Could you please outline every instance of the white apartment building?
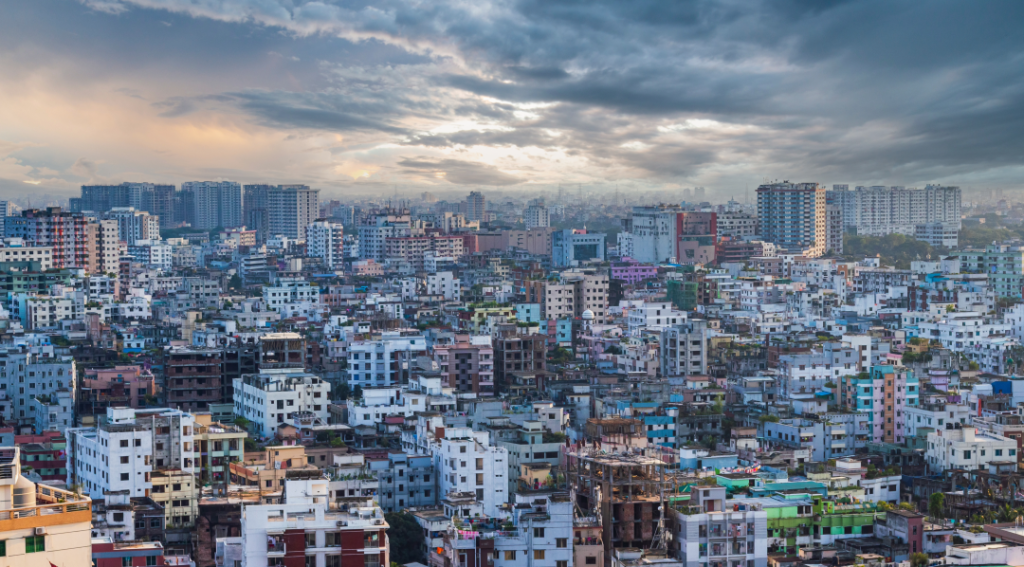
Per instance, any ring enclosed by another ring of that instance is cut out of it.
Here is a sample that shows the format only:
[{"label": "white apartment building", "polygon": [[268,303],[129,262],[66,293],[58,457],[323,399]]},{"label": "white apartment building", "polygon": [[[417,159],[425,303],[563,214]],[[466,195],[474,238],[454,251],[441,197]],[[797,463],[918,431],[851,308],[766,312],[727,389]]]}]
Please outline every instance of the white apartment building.
[{"label": "white apartment building", "polygon": [[708,557],[729,557],[729,564],[750,567],[767,567],[769,538],[767,526],[768,512],[763,509],[763,503],[772,501],[768,499],[756,499],[756,503],[746,503],[734,510],[734,500],[726,500],[726,488],[719,486],[693,487],[691,505],[698,505],[703,512],[687,515],[670,510],[675,517],[676,534],[671,543],[671,550],[675,555],[692,559],[692,565],[708,564]]},{"label": "white apartment building", "polygon": [[159,240],[147,239],[138,239],[133,243],[128,245],[128,254],[133,257],[136,262],[142,263],[151,269],[159,270],[165,272],[170,272],[173,267],[173,250],[170,245]]},{"label": "white apartment building", "polygon": [[195,474],[194,451],[193,447],[195,424],[192,414],[173,409],[137,410],[130,408],[112,408],[107,408],[107,422],[97,427],[67,429],[67,482],[69,486],[80,485],[84,493],[93,498],[104,498],[104,493],[125,490],[133,497],[149,496],[153,487],[152,472],[159,470],[178,470],[187,474]]},{"label": "white apartment building", "polygon": [[960,225],[961,191],[959,187],[952,187],[928,185],[924,189],[908,188],[900,186],[887,187],[883,186],[858,186],[854,191],[850,191],[848,185],[836,185],[827,194],[827,200],[841,208],[844,223],[848,229],[855,229],[858,235],[880,236],[891,233],[914,235],[917,225],[931,223],[955,223],[958,230]]},{"label": "white apartment building", "polygon": [[264,303],[269,310],[280,312],[290,304],[320,304],[320,288],[312,285],[303,278],[278,278],[274,286],[263,286],[263,297]]},{"label": "white apartment building", "polygon": [[1011,331],[1011,325],[1001,322],[991,322],[980,312],[950,312],[937,321],[923,321],[907,329],[908,338],[913,337],[918,337],[929,340],[939,340],[945,348],[956,351],[970,351],[972,347],[980,343],[980,339],[997,335],[1008,335]]},{"label": "white apartment building", "polygon": [[467,427],[446,427],[443,439],[433,442],[432,451],[435,468],[440,474],[440,494],[463,493],[474,494],[477,501],[482,503],[485,515],[493,517],[500,517],[506,514],[502,508],[508,501],[507,475],[508,452],[505,448],[488,446],[488,433],[474,431]]},{"label": "white apartment building", "polygon": [[343,241],[343,225],[339,222],[324,220],[319,220],[309,225],[306,236],[307,246],[307,252],[309,256],[321,258],[330,269],[337,269],[341,267],[344,256]]},{"label": "white apartment building", "polygon": [[412,361],[418,356],[425,356],[427,352],[426,340],[422,335],[403,336],[397,332],[385,332],[380,340],[355,342],[348,347],[348,364],[350,384],[364,387],[385,387],[410,383]]},{"label": "white apartment building", "polygon": [[717,234],[718,238],[730,237],[737,240],[757,235],[758,231],[758,219],[756,215],[751,213],[733,212],[717,213],[716,220]]},{"label": "white apartment building", "polygon": [[659,371],[661,376],[672,377],[678,376],[701,375],[706,374],[707,362],[707,330],[705,321],[697,319],[662,328],[660,333],[659,342]]},{"label": "white apartment building", "polygon": [[358,258],[363,259],[371,259],[378,263],[383,263],[387,257],[386,238],[411,236],[412,222],[407,211],[403,210],[388,210],[378,214],[372,215],[365,223],[359,226],[358,235]]},{"label": "white apartment building", "polygon": [[531,205],[524,210],[524,223],[527,230],[535,228],[544,228],[550,226],[550,220],[549,211],[542,198],[531,203]]},{"label": "white apartment building", "polygon": [[450,301],[461,301],[461,284],[459,279],[454,277],[452,272],[439,272],[426,275],[426,289],[427,295],[439,295]]},{"label": "white apartment building", "polygon": [[638,306],[630,309],[627,318],[628,334],[633,337],[639,337],[643,331],[652,332],[659,332],[664,328],[684,323],[688,320],[686,312],[675,309],[671,302],[656,302],[650,303],[646,302]]},{"label": "white apartment building", "polygon": [[325,423],[328,421],[328,405],[330,401],[330,383],[312,374],[308,374],[301,368],[286,368],[260,368],[259,373],[246,375],[233,380],[233,397],[235,414],[250,421],[252,432],[263,437],[273,436],[280,424],[291,423],[289,417],[296,412],[309,412]]},{"label": "white apartment building", "polygon": [[932,474],[939,474],[948,469],[981,470],[986,472],[991,464],[1011,465],[1015,470],[1017,461],[1017,444],[1016,440],[988,433],[979,433],[974,427],[947,424],[947,429],[941,429],[929,434],[925,454],[926,462]]},{"label": "white apartment building", "polygon": [[[338,506],[330,497],[329,481],[325,479],[285,480],[282,502],[273,504],[243,505],[241,520],[241,543],[244,557],[241,563],[247,567],[285,566],[284,559],[286,553],[291,557],[298,555],[307,567],[339,567],[350,565],[385,567],[390,565],[390,546],[386,532],[388,527],[383,510],[369,501],[357,506]],[[301,538],[285,537],[286,534],[302,534]]]},{"label": "white apartment building", "polygon": [[[53,265],[52,255],[53,247],[24,246],[20,245],[21,239],[7,239],[8,242],[0,249],[0,262],[18,262],[33,261],[40,262],[42,271],[52,269]],[[9,242],[17,240],[18,244]]]},{"label": "white apartment building", "polygon": [[916,437],[918,428],[929,428],[933,430],[944,430],[947,424],[958,424],[966,427],[971,415],[970,408],[966,405],[947,403],[925,403],[917,406],[908,406],[904,408],[906,422],[905,427],[905,437],[909,438]]},{"label": "white apartment building", "polygon": [[400,416],[409,417],[418,412],[437,412],[441,413],[455,409],[456,403],[454,388],[442,384],[442,377],[433,378],[422,376],[416,376],[413,383],[407,386],[396,386],[380,388],[364,388],[362,403],[353,400],[349,400],[348,423],[351,427],[362,426],[374,426],[390,416]]}]

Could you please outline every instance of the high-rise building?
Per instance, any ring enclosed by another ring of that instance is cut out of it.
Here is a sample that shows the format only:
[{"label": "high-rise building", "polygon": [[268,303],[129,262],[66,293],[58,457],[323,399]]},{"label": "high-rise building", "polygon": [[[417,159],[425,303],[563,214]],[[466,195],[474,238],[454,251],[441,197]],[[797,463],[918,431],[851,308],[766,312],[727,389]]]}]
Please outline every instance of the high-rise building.
[{"label": "high-rise building", "polygon": [[843,254],[843,238],[845,230],[843,218],[843,212],[842,207],[834,204],[826,204],[826,238],[827,242],[826,249],[826,253],[837,254]]},{"label": "high-rise building", "polygon": [[158,218],[143,211],[137,210],[133,207],[116,207],[102,214],[102,220],[116,220],[118,227],[118,238],[130,246],[134,245],[139,240],[160,240],[160,223]]},{"label": "high-rise building", "polygon": [[144,211],[161,218],[162,227],[172,227],[174,220],[174,203],[175,187],[171,185],[144,182],[140,183],[130,183],[126,182],[118,185],[102,185],[82,186],[81,197],[69,199],[69,211],[74,212],[88,211],[100,214],[117,207],[132,207],[139,211]]},{"label": "high-rise building", "polygon": [[248,229],[257,231],[257,239],[258,243],[264,243],[268,237],[269,221],[268,207],[269,203],[269,194],[275,187],[267,184],[244,185],[243,218],[245,225]]},{"label": "high-rise building", "polygon": [[[62,211],[60,207],[50,207],[44,210],[32,209],[23,211],[21,217],[9,217],[5,219],[5,233],[7,237],[21,238],[29,245],[51,247],[53,251],[53,267],[57,269],[74,267],[85,268],[90,266],[91,248],[89,243],[90,229],[90,222],[83,214]],[[94,240],[96,233],[92,232]]]},{"label": "high-rise building", "polygon": [[343,227],[341,223],[322,219],[310,224],[307,230],[307,255],[314,257],[322,258],[325,265],[332,269],[341,267],[343,259]]},{"label": "high-rise building", "polygon": [[189,226],[194,226],[195,222],[195,195],[191,190],[183,187],[182,190],[175,192],[173,196],[173,210],[174,226],[185,224]]},{"label": "high-rise building", "polygon": [[369,215],[359,227],[359,259],[371,259],[378,263],[383,263],[386,257],[387,249],[387,238],[410,236],[412,223],[408,209],[387,208],[376,213]]},{"label": "high-rise building", "polygon": [[269,236],[282,235],[292,238],[305,239],[307,226],[319,217],[319,190],[310,188],[304,185],[282,185],[269,191],[267,197]]},{"label": "high-rise building", "polygon": [[231,228],[243,226],[241,185],[235,182],[186,182],[182,184],[182,190],[193,193],[195,217],[194,228],[209,230],[215,228]]},{"label": "high-rise building", "polygon": [[524,222],[527,230],[535,228],[542,228],[550,226],[550,221],[549,212],[543,199],[538,199],[530,204],[524,213]]},{"label": "high-rise building", "polygon": [[782,253],[795,254],[811,257],[821,256],[826,252],[827,240],[826,213],[826,191],[816,183],[792,183],[788,182],[761,185],[757,190],[757,203],[761,229],[761,236],[765,241],[775,244]]},{"label": "high-rise building", "polygon": [[900,186],[858,186],[852,192],[847,185],[833,185],[833,189],[827,192],[826,201],[841,208],[845,230],[856,231],[858,235],[879,236],[892,233],[914,235],[917,225],[932,223],[955,223],[958,231],[960,227],[961,193],[960,187],[927,185],[924,189],[908,188]]},{"label": "high-rise building", "polygon": [[466,200],[463,212],[468,220],[473,221],[485,221],[484,213],[486,206],[486,201],[484,195],[480,192],[474,191],[469,194]]}]

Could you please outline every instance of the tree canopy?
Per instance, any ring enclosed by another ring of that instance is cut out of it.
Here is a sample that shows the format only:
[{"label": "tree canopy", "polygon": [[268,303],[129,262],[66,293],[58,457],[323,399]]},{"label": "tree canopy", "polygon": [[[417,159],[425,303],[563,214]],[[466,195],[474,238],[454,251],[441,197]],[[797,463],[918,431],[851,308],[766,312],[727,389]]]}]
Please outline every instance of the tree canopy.
[{"label": "tree canopy", "polygon": [[423,531],[412,515],[406,512],[387,513],[385,518],[389,526],[387,532],[391,545],[391,560],[399,564],[404,564],[414,562],[426,563],[426,558],[423,553],[425,542]]}]

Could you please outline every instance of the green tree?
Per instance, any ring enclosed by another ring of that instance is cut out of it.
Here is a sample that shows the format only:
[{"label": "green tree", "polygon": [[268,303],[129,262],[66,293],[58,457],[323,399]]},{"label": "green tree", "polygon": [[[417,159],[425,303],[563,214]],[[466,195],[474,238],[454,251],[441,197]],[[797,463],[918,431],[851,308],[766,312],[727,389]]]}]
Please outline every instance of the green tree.
[{"label": "green tree", "polygon": [[234,419],[233,422],[236,426],[247,430],[251,422],[247,419],[243,417],[239,416]]},{"label": "green tree", "polygon": [[238,274],[233,274],[228,283],[228,290],[237,290],[239,291],[243,289],[244,285],[242,280]]},{"label": "green tree", "polygon": [[910,561],[911,567],[927,567],[930,561],[928,555],[924,553],[919,552],[917,553],[913,553],[910,557]]},{"label": "green tree", "polygon": [[913,512],[916,511],[914,505],[908,502],[901,502],[899,505],[899,509],[902,510],[909,511]]},{"label": "green tree", "polygon": [[389,526],[387,534],[391,544],[391,559],[401,565],[413,562],[427,563],[423,553],[425,542],[423,531],[413,516],[406,512],[397,512],[384,515]]},{"label": "green tree", "polygon": [[879,501],[877,505],[877,510],[883,512],[888,511],[894,509],[891,505],[884,501]]},{"label": "green tree", "polygon": [[936,518],[942,518],[944,515],[944,495],[941,491],[933,494],[929,497],[928,511],[929,515]]},{"label": "green tree", "polygon": [[362,386],[357,384],[354,388],[352,394],[352,398],[357,399],[362,399],[363,395],[363,390]]},{"label": "green tree", "polygon": [[351,389],[349,385],[346,380],[346,382],[342,382],[340,388],[339,386],[338,395],[341,400],[348,400],[351,395]]}]

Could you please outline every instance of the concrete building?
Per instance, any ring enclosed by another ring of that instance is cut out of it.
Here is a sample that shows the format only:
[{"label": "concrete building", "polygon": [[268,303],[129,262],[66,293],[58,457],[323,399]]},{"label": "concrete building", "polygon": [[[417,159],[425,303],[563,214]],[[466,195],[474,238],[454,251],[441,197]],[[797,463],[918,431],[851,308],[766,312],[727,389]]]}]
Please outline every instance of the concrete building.
[{"label": "concrete building", "polygon": [[100,499],[105,492],[127,490],[130,496],[151,496],[153,485],[152,475],[157,471],[177,470],[190,475],[195,473],[193,438],[194,432],[194,420],[192,414],[171,409],[136,410],[131,408],[108,408],[105,423],[95,427],[67,429],[68,468],[67,485],[80,485],[85,493]]},{"label": "concrete building", "polygon": [[659,339],[659,371],[661,376],[670,377],[700,375],[705,375],[707,371],[707,334],[706,321],[696,319],[668,326],[661,329]]},{"label": "concrete building", "polygon": [[486,200],[483,194],[477,191],[473,191],[468,196],[464,204],[464,208],[463,212],[467,220],[472,221],[485,221]]},{"label": "concrete building", "polygon": [[248,567],[269,567],[275,565],[289,565],[285,558],[298,557],[307,567],[339,567],[356,564],[367,567],[388,567],[390,563],[390,546],[386,532],[388,526],[382,509],[368,502],[345,508],[339,507],[329,500],[329,481],[325,479],[286,480],[280,503],[249,505],[245,506],[241,521],[242,545],[244,556],[242,564]]},{"label": "concrete building", "polygon": [[907,188],[900,186],[887,187],[883,186],[858,186],[852,192],[847,185],[834,185],[832,190],[827,193],[828,202],[841,208],[845,229],[855,231],[858,235],[879,236],[892,233],[915,235],[916,225],[934,223],[955,223],[958,231],[960,226],[961,204],[961,189],[957,187],[928,185],[923,189]]},{"label": "concrete building", "polygon": [[454,389],[458,392],[471,392],[479,396],[491,396],[495,395],[494,376],[494,353],[489,336],[471,336],[466,340],[447,345],[436,345],[433,350],[433,356],[445,381],[445,385]]},{"label": "concrete building", "polygon": [[672,511],[676,533],[670,546],[676,556],[686,558],[689,566],[691,557],[695,565],[714,563],[716,557],[728,557],[732,565],[751,567],[768,567],[768,512],[756,504],[740,504],[737,510],[732,501],[726,501],[726,488],[721,486],[700,486],[692,489],[689,507],[694,513],[684,514]]},{"label": "concrete building", "polygon": [[527,230],[538,228],[545,228],[550,226],[550,219],[548,209],[543,199],[538,199],[531,202],[524,212],[524,223]]},{"label": "concrete building", "polygon": [[56,355],[52,346],[9,346],[0,350],[0,390],[6,393],[5,397],[10,402],[11,412],[10,419],[15,423],[21,425],[35,425],[35,416],[32,400],[65,391],[72,395],[72,401],[77,388],[77,378],[76,365],[72,355]]},{"label": "concrete building", "polygon": [[310,224],[307,231],[307,252],[309,256],[321,258],[326,266],[332,269],[338,269],[342,267],[344,257],[343,248],[343,227],[341,223],[321,219]]},{"label": "concrete building", "polygon": [[552,233],[551,242],[552,265],[559,267],[566,267],[575,266],[590,260],[602,261],[606,258],[605,239],[606,235],[602,233],[587,233],[585,229],[566,229]]},{"label": "concrete building", "polygon": [[282,185],[270,191],[267,196],[268,224],[268,236],[280,235],[300,239],[307,239],[307,229],[319,216],[319,189],[312,189],[304,185]]},{"label": "concrete building", "polygon": [[102,220],[113,220],[117,222],[118,230],[118,238],[130,246],[135,245],[138,240],[160,240],[160,228],[159,219],[144,211],[139,211],[131,207],[116,207],[102,214]]},{"label": "concrete building", "polygon": [[907,436],[905,428],[907,408],[918,406],[920,391],[919,380],[909,368],[903,366],[883,365],[875,365],[870,368],[868,378],[859,374],[840,376],[837,383],[840,393],[840,404],[870,416],[868,427],[872,442],[902,443]]},{"label": "concrete building", "polygon": [[827,240],[826,201],[826,191],[815,183],[795,183],[784,182],[762,185],[757,189],[758,207],[758,216],[760,220],[760,236],[766,241],[774,244],[784,253],[813,257],[821,256],[826,252]]},{"label": "concrete building", "polygon": [[245,225],[242,215],[242,199],[241,186],[236,182],[225,181],[219,182],[207,181],[203,182],[182,182],[182,191],[192,193],[193,197],[195,215],[194,228],[208,230],[216,228],[231,228]]},{"label": "concrete building", "polygon": [[286,364],[271,368],[262,364],[258,374],[247,375],[235,380],[233,390],[235,414],[250,421],[251,425],[250,431],[259,436],[266,437],[273,436],[279,425],[290,422],[290,416],[296,412],[309,412],[325,423],[328,421],[328,405],[330,401],[330,384],[319,377],[305,372],[301,367],[290,367]]},{"label": "concrete building", "polygon": [[427,354],[426,339],[420,335],[405,336],[393,332],[384,334],[380,340],[355,342],[349,346],[348,357],[349,380],[351,386],[372,387],[380,387],[407,384],[411,381],[412,361],[417,357]]},{"label": "concrete building", "polygon": [[6,565],[32,567],[51,567],[55,565],[71,567],[90,567],[93,563],[91,535],[92,516],[90,499],[69,491],[35,483],[22,476],[19,447],[2,447],[0,451],[0,513],[6,518],[0,528],[0,548],[3,552],[1,562]]},{"label": "concrete building", "polygon": [[677,205],[663,205],[658,206],[634,207],[630,215],[623,220],[624,231],[630,235],[628,247],[631,251],[629,256],[643,263],[659,263],[672,262],[686,264],[704,264],[713,262],[715,258],[715,248],[718,237],[717,213],[709,213],[686,211]]},{"label": "concrete building", "polygon": [[925,459],[931,474],[940,474],[948,469],[956,469],[989,471],[991,466],[1004,465],[1015,471],[1017,466],[1017,444],[1015,440],[988,433],[979,433],[974,427],[968,426],[964,427],[957,424],[947,424],[946,428],[928,434]]}]

